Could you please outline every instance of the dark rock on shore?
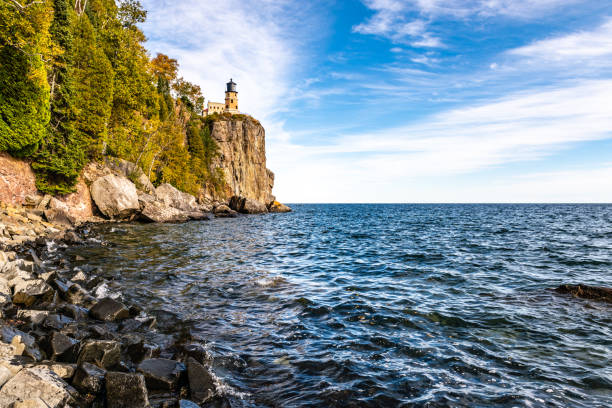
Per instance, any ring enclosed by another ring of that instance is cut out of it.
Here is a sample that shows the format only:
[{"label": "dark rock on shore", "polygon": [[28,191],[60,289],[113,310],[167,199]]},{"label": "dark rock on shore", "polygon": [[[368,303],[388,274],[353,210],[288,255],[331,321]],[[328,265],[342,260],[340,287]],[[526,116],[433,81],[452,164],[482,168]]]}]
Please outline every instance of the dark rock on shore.
[{"label": "dark rock on shore", "polygon": [[85,362],[93,363],[102,368],[106,369],[114,366],[119,363],[121,355],[121,350],[120,345],[117,341],[107,340],[88,340],[83,345],[78,360],[79,365]]},{"label": "dark rock on shore", "polygon": [[203,403],[214,397],[215,387],[213,378],[206,368],[192,357],[187,360],[187,369],[190,393],[193,400],[199,403]]},{"label": "dark rock on shore", "polygon": [[103,389],[106,372],[105,370],[95,365],[85,362],[78,366],[71,384],[80,391],[86,393],[90,393],[94,394],[98,393]]},{"label": "dark rock on shore", "polygon": [[115,372],[108,372],[106,378],[107,408],[146,408],[150,407],[148,397],[148,393],[145,384],[145,380],[143,375],[139,374]]},{"label": "dark rock on shore", "polygon": [[153,358],[151,359],[145,360],[138,366],[137,371],[143,374],[148,388],[155,390],[175,390],[186,370],[185,365],[177,361],[163,358]]},{"label": "dark rock on shore", "polygon": [[101,300],[94,305],[90,310],[90,314],[93,318],[104,321],[116,321],[126,319],[130,317],[128,309],[121,303],[111,298],[108,297]]},{"label": "dark rock on shore", "polygon": [[564,284],[560,286],[555,289],[556,292],[564,294],[570,294],[577,297],[602,301],[612,303],[612,288],[601,287],[591,286],[581,284],[575,285]]},{"label": "dark rock on shore", "polygon": [[230,207],[224,204],[221,204],[216,206],[213,210],[213,214],[217,217],[233,218],[238,216],[238,213],[230,208]]},{"label": "dark rock on shore", "polygon": [[230,199],[229,206],[230,208],[238,212],[246,214],[259,214],[268,212],[266,205],[258,201],[244,197],[234,196]]}]

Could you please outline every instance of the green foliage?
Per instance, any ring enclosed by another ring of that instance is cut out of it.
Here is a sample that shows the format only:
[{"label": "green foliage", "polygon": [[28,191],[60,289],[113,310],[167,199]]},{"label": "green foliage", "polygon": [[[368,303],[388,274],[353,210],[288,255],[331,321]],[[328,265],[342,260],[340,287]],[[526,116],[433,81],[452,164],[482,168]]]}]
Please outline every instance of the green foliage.
[{"label": "green foliage", "polygon": [[37,187],[45,193],[64,194],[73,191],[84,163],[109,155],[135,162],[155,184],[168,182],[185,191],[197,194],[204,188],[222,191],[224,174],[214,166],[218,148],[210,133],[212,121],[201,116],[204,100],[200,87],[178,77],[178,61],[160,53],[150,61],[143,44],[146,38],[137,25],[145,20],[146,14],[138,0],[23,0],[0,2],[0,150],[29,159],[37,176]]},{"label": "green foliage", "polygon": [[52,14],[47,2],[24,1],[22,9],[10,2],[0,2],[0,151],[6,151],[17,156],[28,156],[36,151],[40,142],[45,137],[45,129],[50,117],[49,106],[49,91],[43,57],[51,53],[49,29]]}]

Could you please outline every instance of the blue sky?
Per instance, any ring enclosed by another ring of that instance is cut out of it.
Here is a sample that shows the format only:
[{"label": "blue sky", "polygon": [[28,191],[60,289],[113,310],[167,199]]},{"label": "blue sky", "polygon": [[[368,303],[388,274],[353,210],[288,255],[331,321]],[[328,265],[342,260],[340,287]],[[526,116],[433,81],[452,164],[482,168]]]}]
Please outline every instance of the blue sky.
[{"label": "blue sky", "polygon": [[143,27],[151,53],[162,52],[180,60],[182,76],[201,85],[207,100],[223,101],[224,84],[231,76],[238,84],[240,109],[258,118],[266,128],[268,167],[276,173],[275,195],[283,202],[612,202],[612,0],[356,0],[352,1],[224,0],[143,0],[150,17]]}]

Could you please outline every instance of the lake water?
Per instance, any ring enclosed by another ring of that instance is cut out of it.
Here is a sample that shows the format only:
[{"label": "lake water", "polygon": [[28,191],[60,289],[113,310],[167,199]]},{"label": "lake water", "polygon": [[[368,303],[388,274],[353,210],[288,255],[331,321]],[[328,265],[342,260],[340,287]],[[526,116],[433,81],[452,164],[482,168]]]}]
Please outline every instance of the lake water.
[{"label": "lake water", "polygon": [[565,282],[612,286],[612,205],[293,205],[294,212],[172,225],[108,225],[97,228],[94,234],[111,245],[70,249],[86,258],[87,265],[115,275],[126,298],[151,311],[162,311],[183,321],[178,326],[205,340],[213,358],[213,368],[235,406],[306,407],[414,407],[612,407],[612,305],[555,294],[551,289]]}]

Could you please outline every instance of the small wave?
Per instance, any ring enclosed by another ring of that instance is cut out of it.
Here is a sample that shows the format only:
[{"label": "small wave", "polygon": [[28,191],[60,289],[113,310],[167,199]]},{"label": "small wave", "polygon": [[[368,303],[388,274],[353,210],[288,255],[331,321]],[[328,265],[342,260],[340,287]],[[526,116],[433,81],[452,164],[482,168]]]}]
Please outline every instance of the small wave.
[{"label": "small wave", "polygon": [[255,283],[257,286],[264,287],[276,287],[282,284],[287,282],[287,281],[284,277],[280,276],[274,276],[276,277],[268,278],[264,278],[256,280]]}]

